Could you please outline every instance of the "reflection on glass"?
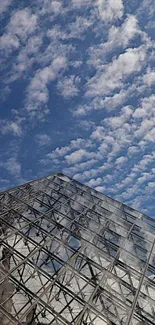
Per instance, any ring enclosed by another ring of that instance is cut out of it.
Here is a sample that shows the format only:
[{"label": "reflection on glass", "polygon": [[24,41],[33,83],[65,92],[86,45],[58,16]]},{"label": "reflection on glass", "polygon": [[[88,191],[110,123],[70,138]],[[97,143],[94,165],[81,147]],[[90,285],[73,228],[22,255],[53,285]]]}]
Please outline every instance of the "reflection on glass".
[{"label": "reflection on glass", "polygon": [[0,237],[1,241],[0,250],[0,325],[57,325],[61,324],[88,325],[116,325],[155,324],[155,249],[154,245],[155,221],[125,205],[106,196],[60,173],[30,183],[0,194]]}]

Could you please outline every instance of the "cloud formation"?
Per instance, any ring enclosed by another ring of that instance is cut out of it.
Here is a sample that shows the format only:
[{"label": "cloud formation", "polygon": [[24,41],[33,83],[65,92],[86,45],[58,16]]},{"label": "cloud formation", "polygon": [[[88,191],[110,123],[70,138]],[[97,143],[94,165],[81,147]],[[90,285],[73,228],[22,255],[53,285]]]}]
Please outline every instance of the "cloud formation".
[{"label": "cloud formation", "polygon": [[117,1],[109,0],[97,0],[96,3],[96,5],[98,9],[101,19],[107,22],[110,22],[116,19],[120,19],[122,17],[123,13],[123,9],[124,9],[123,5],[123,1],[121,0],[115,0]]},{"label": "cloud formation", "polygon": [[14,2],[10,0],[2,0],[0,4],[1,22],[0,51],[1,67],[1,101],[2,105],[0,121],[1,160],[0,164],[1,179],[5,181],[0,184],[1,188],[18,184],[24,180],[28,180],[58,171],[62,171],[94,188],[153,215],[153,186],[155,178],[154,162],[155,120],[155,65],[154,61],[155,47],[155,42],[153,30],[155,15],[153,0],[143,0],[139,2],[116,0],[69,0],[37,0],[33,2]]}]

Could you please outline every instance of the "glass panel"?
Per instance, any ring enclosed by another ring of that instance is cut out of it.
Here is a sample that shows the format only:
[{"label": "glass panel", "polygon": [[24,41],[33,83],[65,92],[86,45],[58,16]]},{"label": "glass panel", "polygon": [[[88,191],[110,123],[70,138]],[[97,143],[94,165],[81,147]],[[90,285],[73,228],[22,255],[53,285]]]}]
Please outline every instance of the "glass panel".
[{"label": "glass panel", "polygon": [[[4,325],[17,324],[39,324],[56,325],[69,324],[92,325],[126,325],[133,307],[130,325],[155,324],[155,248],[153,248],[155,229],[155,221],[131,208],[100,193],[62,174],[56,174],[51,176],[26,184],[0,194],[0,236],[1,240],[0,253],[0,321]],[[145,272],[146,262],[150,262]]]}]

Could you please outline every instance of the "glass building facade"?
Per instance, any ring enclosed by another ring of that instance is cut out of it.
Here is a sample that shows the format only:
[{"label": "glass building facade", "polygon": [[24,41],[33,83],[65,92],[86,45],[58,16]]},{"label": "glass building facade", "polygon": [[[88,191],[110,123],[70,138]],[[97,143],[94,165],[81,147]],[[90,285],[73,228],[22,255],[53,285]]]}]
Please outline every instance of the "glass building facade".
[{"label": "glass building facade", "polygon": [[129,325],[155,324],[155,221],[141,213],[90,188],[62,174],[58,173],[23,185],[13,189],[0,193],[0,325],[61,325],[65,324],[84,325]]}]

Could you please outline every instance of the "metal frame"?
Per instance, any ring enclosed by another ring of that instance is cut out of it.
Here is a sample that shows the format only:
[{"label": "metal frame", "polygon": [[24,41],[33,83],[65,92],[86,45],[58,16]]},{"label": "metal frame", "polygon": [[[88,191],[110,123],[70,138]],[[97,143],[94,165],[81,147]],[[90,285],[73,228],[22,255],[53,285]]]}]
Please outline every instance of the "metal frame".
[{"label": "metal frame", "polygon": [[63,324],[86,325],[126,325],[155,324],[155,221],[139,212],[92,189],[62,174],[58,173],[20,186],[0,194],[0,231],[1,239],[0,252],[1,256],[0,267],[0,325],[58,325]]}]

